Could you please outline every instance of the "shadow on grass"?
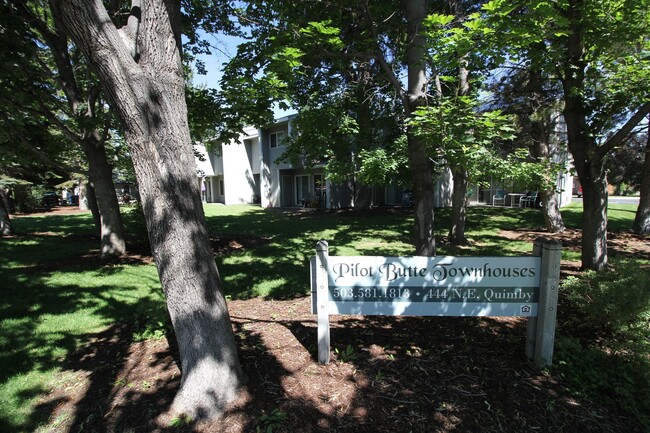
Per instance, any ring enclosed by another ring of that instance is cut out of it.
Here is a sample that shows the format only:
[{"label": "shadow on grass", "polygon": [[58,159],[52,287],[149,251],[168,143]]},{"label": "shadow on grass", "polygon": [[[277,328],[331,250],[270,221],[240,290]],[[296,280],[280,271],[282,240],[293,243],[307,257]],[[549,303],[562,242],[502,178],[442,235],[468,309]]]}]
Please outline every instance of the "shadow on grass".
[{"label": "shadow on grass", "polygon": [[[207,216],[209,231],[214,235],[268,237],[270,242],[253,249],[234,253],[240,259],[235,259],[231,256],[217,256],[217,263],[224,280],[224,290],[234,298],[247,298],[262,295],[276,300],[309,294],[309,260],[315,253],[315,246],[320,239],[328,240],[331,255],[369,255],[402,256],[411,255],[412,212],[408,209],[392,208],[361,212],[346,210],[329,211],[317,210],[286,210],[253,208],[241,215]],[[446,237],[450,214],[449,209],[439,209],[436,214],[436,232],[439,254],[470,255],[521,255],[521,249],[511,251],[512,241],[499,236],[500,229],[533,228],[544,226],[540,210],[533,209],[472,207],[469,211],[468,222],[468,231],[471,243],[470,248],[457,248],[440,241]],[[533,246],[524,245],[527,254]]]},{"label": "shadow on grass", "polygon": [[[137,281],[132,284],[126,281],[130,277],[118,275],[129,270],[111,265],[102,265],[92,247],[97,246],[93,240],[84,236],[45,234],[38,228],[39,234],[29,233],[2,240],[0,276],[2,287],[0,294],[0,320],[2,327],[0,334],[0,381],[3,385],[3,398],[0,404],[0,431],[32,431],[49,418],[51,413],[61,402],[49,401],[27,415],[23,409],[31,406],[49,390],[42,378],[51,377],[54,371],[71,368],[65,364],[67,357],[94,337],[95,329],[101,329],[116,323],[132,325],[135,318],[153,311],[165,312],[158,280],[136,270]],[[66,226],[58,222],[47,224],[49,228]],[[121,336],[130,342],[131,335]],[[112,277],[103,284],[101,278]]]},{"label": "shadow on grass", "polygon": [[[3,291],[0,318],[3,323],[0,347],[0,383],[6,383],[31,373],[58,370],[81,372],[88,371],[90,382],[86,398],[92,401],[98,395],[91,395],[95,389],[104,389],[106,384],[113,380],[110,376],[111,369],[119,370],[123,357],[118,350],[111,353],[111,348],[127,347],[133,337],[134,322],[144,315],[152,316],[166,314],[154,280],[149,297],[139,288],[125,285],[119,288],[122,293],[116,295],[114,286],[104,285],[89,288],[71,284],[56,286],[49,285],[45,275],[31,275],[28,282],[22,280],[17,272],[2,271],[0,276],[7,285],[8,290]],[[11,427],[2,431],[32,431],[50,418],[51,412],[57,405],[50,401],[36,408],[24,423],[18,424],[5,413],[0,414],[0,423]],[[44,383],[35,388],[22,388],[26,385],[17,384],[13,393],[5,391],[7,401],[19,407],[26,407],[46,391]],[[98,345],[109,352],[97,358],[90,353],[79,355],[77,351],[80,346],[83,350]],[[109,330],[98,334],[88,333],[88,329],[105,328],[108,324]],[[92,310],[92,317],[75,314],[80,310]],[[70,362],[70,356],[83,361],[76,363]],[[19,299],[30,299],[20,303]]]},{"label": "shadow on grass", "polygon": [[[305,415],[322,420],[323,430],[375,431],[375,422],[391,431],[418,431],[422,425],[452,428],[456,419],[475,419],[496,429],[516,403],[506,397],[532,386],[527,382],[534,374],[523,359],[523,334],[517,325],[516,336],[508,326],[485,319],[414,319],[377,318],[361,323],[354,319],[342,319],[331,335],[340,354],[351,345],[353,352],[346,362],[363,375],[364,381],[350,383],[357,388],[345,412],[330,402],[324,406],[283,391],[283,381],[294,374],[260,336],[235,320],[243,365],[251,380],[252,402],[243,406],[240,413],[253,413],[245,423],[245,432],[264,424],[260,414],[279,407],[291,416],[288,422],[298,426]],[[137,390],[127,391],[121,413],[108,424],[92,413],[108,413],[112,391],[125,369],[133,318],[150,310],[159,310],[164,303],[134,290],[130,295],[128,283],[120,287],[125,292],[121,297],[114,294],[115,286],[99,285],[90,289],[70,282],[53,287],[47,282],[53,267],[31,264],[55,261],[60,272],[73,278],[78,272],[90,270],[73,259],[88,252],[90,242],[78,238],[33,234],[47,230],[33,228],[22,225],[25,243],[3,243],[0,277],[9,289],[1,291],[0,317],[4,322],[0,347],[1,382],[33,370],[42,371],[59,367],[63,358],[67,369],[88,373],[89,386],[80,397],[79,410],[69,422],[78,431],[95,424],[95,431],[110,431],[131,425],[130,413],[138,413],[150,420],[166,410],[178,382],[170,381],[159,399]],[[280,211],[257,209],[244,214],[207,217],[211,233],[266,237],[270,242],[217,258],[227,293],[235,297],[250,297],[260,294],[254,287],[265,285],[267,298],[298,298],[309,291],[309,260],[319,239],[327,238],[334,254],[352,244],[364,254],[407,255],[412,221],[411,212],[395,209],[373,213]],[[535,210],[470,208],[468,229],[475,237],[476,247],[460,251],[473,255],[508,255],[498,230],[542,226],[540,211]],[[42,331],[42,322],[56,316],[66,319],[81,309],[93,309],[100,327],[111,326],[101,333],[83,334],[70,329]],[[54,399],[43,403],[24,425],[17,425],[2,414],[0,428],[7,431],[31,430],[48,419],[61,400]],[[314,323],[305,321],[286,321],[280,323],[315,356]],[[75,224],[91,224],[91,219],[49,216],[42,222],[49,231],[66,235],[73,233]],[[445,407],[465,396],[473,397],[475,405],[485,408],[472,418],[467,408],[449,409]],[[16,405],[24,405],[42,393],[42,387],[28,387],[16,393]],[[534,395],[542,404],[550,404],[553,394],[562,392],[554,385]],[[437,212],[437,236],[444,236],[449,210]],[[378,408],[377,419],[365,417],[359,428],[353,429],[365,408]],[[121,274],[121,268],[108,266],[97,269],[97,277]],[[522,375],[511,385],[498,383],[508,373]],[[554,419],[543,426],[567,428],[565,422]],[[175,363],[172,356],[158,361],[169,369]],[[374,237],[385,241],[378,247],[363,242]],[[517,368],[505,371],[502,354]],[[561,408],[569,423],[575,421],[566,405]],[[156,280],[151,279],[150,292],[159,291]],[[327,374],[329,367],[314,366],[320,373]],[[390,427],[398,421],[402,423],[396,430]],[[237,255],[247,260],[228,260]],[[489,405],[480,406],[488,395]],[[481,364],[470,362],[478,356]]]}]

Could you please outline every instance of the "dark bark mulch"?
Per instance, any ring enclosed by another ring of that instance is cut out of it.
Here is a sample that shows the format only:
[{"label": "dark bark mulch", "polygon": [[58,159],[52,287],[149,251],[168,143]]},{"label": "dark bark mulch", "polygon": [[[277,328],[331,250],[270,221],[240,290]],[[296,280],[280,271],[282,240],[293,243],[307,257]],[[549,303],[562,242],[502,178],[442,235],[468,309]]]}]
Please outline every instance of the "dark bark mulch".
[{"label": "dark bark mulch", "polygon": [[329,366],[316,363],[316,326],[308,298],[278,301],[258,299],[231,301],[229,307],[238,342],[240,358],[248,380],[239,397],[220,420],[173,427],[174,422],[165,411],[172,400],[180,379],[175,347],[163,339],[129,343],[129,327],[114,327],[101,334],[67,361],[66,370],[74,372],[42,402],[42,409],[51,413],[47,431],[139,432],[162,431],[233,432],[522,432],[602,432],[641,431],[634,423],[621,414],[610,412],[596,402],[572,396],[559,379],[530,365],[524,354],[525,320],[513,318],[410,318],[334,316],[331,325],[332,357]]}]

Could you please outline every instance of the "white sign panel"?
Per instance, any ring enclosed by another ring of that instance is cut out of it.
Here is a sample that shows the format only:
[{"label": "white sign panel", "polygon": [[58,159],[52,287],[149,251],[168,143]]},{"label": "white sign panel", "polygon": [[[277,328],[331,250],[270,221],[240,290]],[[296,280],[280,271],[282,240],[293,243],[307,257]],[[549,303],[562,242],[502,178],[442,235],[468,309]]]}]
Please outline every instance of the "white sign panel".
[{"label": "white sign panel", "polygon": [[540,280],[541,257],[404,257],[328,256],[326,269],[328,274],[328,314],[399,315],[432,316],[537,316]]}]

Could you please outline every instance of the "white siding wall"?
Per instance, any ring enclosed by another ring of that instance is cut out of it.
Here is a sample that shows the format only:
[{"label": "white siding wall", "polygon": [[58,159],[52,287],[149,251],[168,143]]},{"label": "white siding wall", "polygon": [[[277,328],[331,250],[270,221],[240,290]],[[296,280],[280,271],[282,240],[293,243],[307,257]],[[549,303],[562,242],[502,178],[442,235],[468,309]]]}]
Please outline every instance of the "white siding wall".
[{"label": "white siding wall", "polygon": [[[224,204],[229,205],[235,204],[252,203],[255,192],[255,181],[254,176],[257,166],[255,163],[255,153],[259,151],[259,146],[254,145],[258,142],[256,129],[252,128],[247,128],[239,139],[228,144],[222,145],[222,161],[224,184]],[[259,155],[257,159],[259,162]]]}]

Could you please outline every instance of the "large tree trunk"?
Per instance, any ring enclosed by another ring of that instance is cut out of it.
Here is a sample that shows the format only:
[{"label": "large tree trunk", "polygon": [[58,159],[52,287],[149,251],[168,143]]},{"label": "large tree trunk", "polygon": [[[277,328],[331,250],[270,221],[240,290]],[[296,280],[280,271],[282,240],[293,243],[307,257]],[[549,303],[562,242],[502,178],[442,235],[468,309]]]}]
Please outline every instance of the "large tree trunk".
[{"label": "large tree trunk", "polygon": [[582,267],[586,269],[599,270],[607,266],[608,261],[607,250],[607,202],[608,198],[606,173],[603,168],[603,161],[588,155],[589,151],[596,143],[590,143],[591,139],[587,134],[587,130],[584,126],[585,117],[578,115],[573,110],[574,104],[567,97],[565,115],[569,147],[574,158],[574,163],[583,191],[582,245]]},{"label": "large tree trunk", "polygon": [[463,245],[467,243],[465,235],[465,231],[467,215],[467,200],[468,178],[467,171],[460,168],[452,169],[453,179],[452,208],[452,216],[451,227],[449,233],[449,240],[452,245]]},{"label": "large tree trunk", "polygon": [[[607,206],[608,200],[607,183],[607,179],[603,170],[596,170],[588,168],[580,170],[578,172],[587,170],[593,172],[589,175],[579,176],[581,184],[583,188],[583,210],[582,251],[582,267],[586,269],[599,270],[607,266],[608,262],[607,247]],[[583,178],[589,179],[587,183],[583,183]]]},{"label": "large tree trunk", "polygon": [[650,234],[650,116],[648,119],[649,124],[648,126],[647,141],[645,151],[645,156],[643,168],[642,180],[640,190],[640,200],[633,225],[633,231],[638,234],[642,235],[646,235]]},{"label": "large tree trunk", "polygon": [[582,248],[582,267],[586,269],[599,270],[607,266],[607,183],[601,154],[597,151],[595,139],[592,135],[587,122],[587,108],[584,100],[585,88],[584,90],[586,64],[584,60],[584,33],[582,21],[583,0],[570,0],[567,14],[570,24],[570,33],[567,39],[563,77],[564,103],[564,116],[567,128],[567,140],[583,191]]},{"label": "large tree trunk", "polygon": [[13,227],[9,215],[9,209],[7,204],[6,195],[4,188],[0,188],[0,236],[9,236],[13,235]]},{"label": "large tree trunk", "polygon": [[125,234],[118,201],[112,177],[112,169],[108,162],[105,148],[101,140],[89,136],[83,143],[83,149],[89,164],[89,175],[95,194],[96,204],[99,212],[100,222],[99,234],[101,241],[101,258],[123,255],[126,251]]},{"label": "large tree trunk", "polygon": [[431,165],[428,156],[421,139],[410,133],[407,139],[408,143],[409,163],[413,189],[415,218],[414,219],[414,235],[415,255],[426,256],[435,256],[434,219],[434,201],[432,171]]},{"label": "large tree trunk", "polygon": [[[415,231],[414,242],[416,255],[429,256],[435,256],[434,217],[434,186],[431,164],[425,144],[421,138],[415,136],[412,129],[407,127],[407,136],[408,158],[414,197],[415,222],[414,220]],[[427,81],[425,56],[426,44],[426,34],[422,24],[427,13],[426,0],[403,0],[406,13],[408,41],[407,49],[408,81],[408,91],[406,97],[406,113],[408,117],[421,105],[425,102]]]},{"label": "large tree trunk", "polygon": [[607,181],[602,159],[595,157],[595,143],[586,125],[586,118],[583,104],[579,96],[576,96],[577,87],[573,86],[567,87],[567,82],[571,83],[574,79],[567,79],[565,83],[565,106],[564,115],[567,127],[568,146],[573,156],[576,170],[583,189],[582,247],[582,267],[586,269],[599,270],[607,266],[608,261],[607,250]]},{"label": "large tree trunk", "polygon": [[178,343],[182,374],[181,387],[170,410],[197,418],[218,416],[236,395],[241,379],[241,372],[234,337],[220,280],[208,237],[198,184],[195,175],[195,165],[187,121],[183,71],[180,58],[179,3],[174,1],[152,0],[133,8],[128,27],[119,32],[113,25],[100,0],[51,0],[53,9],[94,67],[121,120],[133,159],[140,190],[152,250]]}]

